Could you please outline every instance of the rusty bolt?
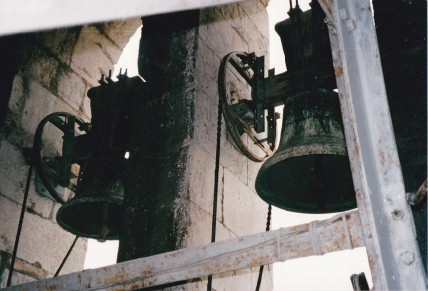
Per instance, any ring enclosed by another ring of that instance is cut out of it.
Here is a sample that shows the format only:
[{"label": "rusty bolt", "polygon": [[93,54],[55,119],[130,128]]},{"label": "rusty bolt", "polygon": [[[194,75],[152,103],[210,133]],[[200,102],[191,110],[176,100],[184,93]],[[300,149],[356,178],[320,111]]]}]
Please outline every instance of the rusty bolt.
[{"label": "rusty bolt", "polygon": [[407,265],[411,265],[415,260],[415,256],[412,252],[406,251],[402,253],[401,254],[401,258],[403,262]]},{"label": "rusty bolt", "polygon": [[404,215],[403,211],[399,210],[398,211],[397,209],[393,211],[392,214],[393,215],[393,219],[397,220],[401,220],[404,216]]},{"label": "rusty bolt", "polygon": [[356,29],[356,25],[354,20],[352,19],[347,19],[345,22],[347,28],[349,32],[350,32]]},{"label": "rusty bolt", "polygon": [[367,226],[364,228],[364,232],[363,232],[366,237],[368,238],[372,238],[371,230],[369,226]]}]

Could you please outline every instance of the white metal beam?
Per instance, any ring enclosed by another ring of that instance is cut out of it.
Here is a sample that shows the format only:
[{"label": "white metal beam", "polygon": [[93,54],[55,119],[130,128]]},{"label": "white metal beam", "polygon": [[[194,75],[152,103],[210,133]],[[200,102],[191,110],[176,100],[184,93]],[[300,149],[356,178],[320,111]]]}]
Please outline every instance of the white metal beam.
[{"label": "white metal beam", "polygon": [[319,0],[330,24],[330,38],[347,144],[360,216],[375,290],[426,290],[426,277],[415,236],[413,217],[406,199],[401,169],[396,147],[385,87],[374,23],[369,0]]},{"label": "white metal beam", "polygon": [[8,1],[2,1],[0,12],[0,35],[12,34],[37,31],[50,29],[71,26],[129,18],[193,9],[197,9],[242,1],[244,0],[164,0],[157,1],[151,0],[72,0],[10,0]]},{"label": "white metal beam", "polygon": [[318,255],[363,246],[363,239],[357,210],[335,216],[329,219],[258,234],[217,242],[207,246],[184,249],[172,252],[125,262],[97,269],[93,269],[49,279],[14,286],[5,290],[126,290],[157,286],[169,283],[197,278],[208,275],[248,268],[307,256]]}]

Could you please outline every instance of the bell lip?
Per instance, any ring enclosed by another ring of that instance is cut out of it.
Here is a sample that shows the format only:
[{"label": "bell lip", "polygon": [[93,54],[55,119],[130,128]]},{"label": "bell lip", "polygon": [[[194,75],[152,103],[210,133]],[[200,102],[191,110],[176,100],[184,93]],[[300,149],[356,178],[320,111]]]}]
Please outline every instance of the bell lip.
[{"label": "bell lip", "polygon": [[327,214],[344,212],[355,209],[357,208],[357,204],[356,201],[351,201],[347,203],[344,205],[342,204],[340,208],[335,208],[331,209],[321,210],[309,211],[310,207],[306,208],[294,207],[288,207],[283,205],[281,206],[278,204],[272,201],[265,196],[261,194],[258,192],[259,197],[264,201],[269,204],[270,204],[280,209],[292,212],[306,214]]},{"label": "bell lip", "polygon": [[[357,208],[356,196],[354,200],[350,199],[346,201],[337,208],[331,208],[323,210],[311,210],[310,203],[306,209],[304,206],[296,207],[284,205],[284,202],[279,203],[270,198],[271,196],[266,194],[266,192],[261,185],[260,180],[263,179],[267,172],[263,169],[270,167],[279,162],[284,160],[285,157],[290,158],[286,151],[270,158],[261,166],[255,180],[255,189],[258,195],[263,201],[276,207],[284,210],[298,213],[307,214],[325,214],[342,212],[351,210]],[[316,154],[328,155],[337,156],[337,154],[326,153],[323,151],[318,152],[309,152],[306,154],[292,157],[299,157],[308,156]],[[344,157],[349,156],[345,153]]]},{"label": "bell lip", "polygon": [[[108,203],[117,206],[122,207],[123,203],[123,199],[114,198],[108,197],[110,198],[96,197],[82,197],[80,198],[72,199],[63,204],[59,209],[56,215],[56,220],[59,225],[65,230],[75,235],[86,238],[95,239],[100,239],[99,235],[85,233],[78,231],[74,228],[73,228],[68,224],[64,223],[61,217],[62,213],[63,213],[64,207],[74,206],[74,205],[82,202],[89,203]],[[121,234],[117,233],[113,233],[107,235],[103,240],[119,240]]]}]

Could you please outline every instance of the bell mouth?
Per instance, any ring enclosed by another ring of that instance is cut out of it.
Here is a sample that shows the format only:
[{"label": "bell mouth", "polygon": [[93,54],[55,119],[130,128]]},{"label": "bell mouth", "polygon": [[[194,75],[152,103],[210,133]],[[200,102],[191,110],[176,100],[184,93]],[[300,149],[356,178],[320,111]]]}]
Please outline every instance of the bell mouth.
[{"label": "bell mouth", "polygon": [[347,156],[326,154],[315,154],[313,155],[307,155],[290,157],[286,157],[279,155],[272,157],[262,165],[256,179],[256,191],[263,200],[279,208],[289,211],[312,214],[320,214],[338,212],[344,211],[356,208],[356,202],[348,158]]},{"label": "bell mouth", "polygon": [[59,225],[66,230],[78,236],[95,239],[100,241],[111,240],[118,240],[120,235],[120,230],[122,226],[123,200],[112,197],[105,198],[101,197],[84,197],[73,199],[62,205],[58,211],[56,218]]},{"label": "bell mouth", "polygon": [[265,201],[279,208],[293,212],[317,214],[339,212],[348,210],[356,207],[356,200],[349,160],[348,158],[338,95],[336,92],[321,88],[305,90],[287,98],[284,105],[281,139],[277,150],[261,167],[257,176],[255,187],[258,194]]}]

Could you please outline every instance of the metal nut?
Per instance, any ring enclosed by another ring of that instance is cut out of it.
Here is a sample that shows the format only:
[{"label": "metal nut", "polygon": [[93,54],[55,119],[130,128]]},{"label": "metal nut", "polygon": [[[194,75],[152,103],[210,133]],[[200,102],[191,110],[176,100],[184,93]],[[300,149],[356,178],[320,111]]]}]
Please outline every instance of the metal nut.
[{"label": "metal nut", "polygon": [[406,251],[401,254],[401,258],[403,262],[407,265],[411,265],[415,260],[415,256],[412,252]]},{"label": "metal nut", "polygon": [[399,210],[398,211],[397,209],[393,211],[392,214],[393,215],[393,219],[397,220],[401,220],[404,216],[404,215],[403,211]]}]

